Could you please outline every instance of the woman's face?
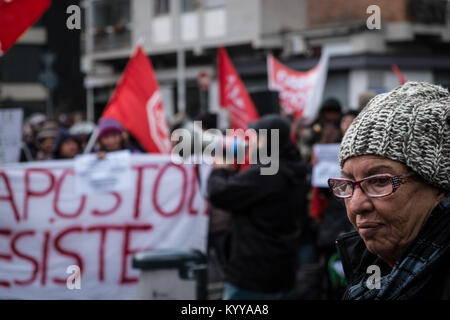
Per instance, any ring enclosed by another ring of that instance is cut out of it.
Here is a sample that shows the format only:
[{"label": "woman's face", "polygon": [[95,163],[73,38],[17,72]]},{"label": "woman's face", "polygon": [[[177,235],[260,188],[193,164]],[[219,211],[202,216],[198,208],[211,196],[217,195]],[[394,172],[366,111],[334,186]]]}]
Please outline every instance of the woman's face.
[{"label": "woman's face", "polygon": [[[426,219],[433,209],[439,202],[441,197],[436,189],[425,183],[413,178],[409,177],[393,194],[380,198],[369,198],[358,186],[354,190],[353,196],[345,201],[348,218],[363,239],[368,250],[377,255],[392,266],[398,258],[407,245],[411,243],[418,234]],[[356,181],[377,174],[403,175],[408,173],[407,167],[401,163],[381,157],[369,155],[352,157],[345,161],[342,172],[342,177]]]},{"label": "woman's face", "polygon": [[108,152],[117,151],[121,150],[122,146],[122,136],[120,133],[116,132],[112,132],[105,135],[105,136],[101,138],[100,142]]},{"label": "woman's face", "polygon": [[79,152],[79,146],[77,142],[75,140],[71,139],[66,139],[61,145],[60,150],[60,154],[62,158],[74,158]]},{"label": "woman's face", "polygon": [[52,149],[55,141],[55,138],[53,137],[48,137],[44,139],[43,139],[40,144],[41,150],[46,154],[51,154]]}]

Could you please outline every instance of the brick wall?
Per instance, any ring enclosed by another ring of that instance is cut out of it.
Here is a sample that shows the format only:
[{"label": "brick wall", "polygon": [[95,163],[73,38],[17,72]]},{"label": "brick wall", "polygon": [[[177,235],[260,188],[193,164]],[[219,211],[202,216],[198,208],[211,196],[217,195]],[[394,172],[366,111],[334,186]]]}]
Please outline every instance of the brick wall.
[{"label": "brick wall", "polygon": [[381,10],[381,17],[382,21],[397,22],[405,21],[409,20],[407,7],[408,3],[408,0],[308,0],[308,27],[315,27],[325,25],[339,25],[351,22],[365,22],[369,16],[366,12],[368,6],[373,5],[378,5]]}]

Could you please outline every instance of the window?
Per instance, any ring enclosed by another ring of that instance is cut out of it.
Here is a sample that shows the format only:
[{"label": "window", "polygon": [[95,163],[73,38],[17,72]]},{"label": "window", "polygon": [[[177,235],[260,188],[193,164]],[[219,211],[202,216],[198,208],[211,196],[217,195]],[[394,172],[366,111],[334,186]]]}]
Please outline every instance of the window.
[{"label": "window", "polygon": [[169,14],[170,10],[170,0],[155,0],[155,4],[154,13],[155,16]]},{"label": "window", "polygon": [[201,5],[201,0],[183,0],[182,3],[182,12],[187,12],[197,10]]},{"label": "window", "polygon": [[413,21],[418,23],[433,24],[438,24],[445,25],[447,18],[446,16],[448,1],[442,0],[409,0],[408,5],[409,13]]},{"label": "window", "polygon": [[[20,83],[27,82],[37,82],[39,73],[42,72],[43,67],[41,59],[42,53],[42,47],[37,45],[14,45],[0,60],[0,82],[16,82]],[[26,64],[22,62],[26,60]]]},{"label": "window", "polygon": [[128,26],[131,20],[130,9],[130,0],[100,0],[94,2],[93,10],[94,20],[94,51],[101,51],[129,47],[131,40],[131,32]]},{"label": "window", "polygon": [[104,28],[110,26],[125,25],[130,22],[130,0],[109,0],[107,1],[101,1],[95,2],[94,7],[94,24],[95,28]]}]

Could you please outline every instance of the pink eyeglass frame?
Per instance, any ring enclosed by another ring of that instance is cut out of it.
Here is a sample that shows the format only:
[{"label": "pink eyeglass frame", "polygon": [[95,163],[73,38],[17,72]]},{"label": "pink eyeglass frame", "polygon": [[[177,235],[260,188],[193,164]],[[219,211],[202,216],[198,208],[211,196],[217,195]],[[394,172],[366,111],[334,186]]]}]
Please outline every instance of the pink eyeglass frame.
[{"label": "pink eyeglass frame", "polygon": [[[328,184],[332,192],[335,197],[343,199],[347,199],[352,197],[356,186],[359,186],[362,191],[366,195],[371,198],[379,198],[388,196],[394,193],[400,186],[406,182],[406,179],[402,179],[413,175],[415,173],[409,173],[407,174],[401,175],[379,174],[367,177],[358,181],[353,181],[349,179],[341,178],[328,178]],[[370,195],[361,187],[361,183],[365,181],[374,178],[378,177],[383,178],[389,178],[392,185],[392,192],[387,194],[377,195]],[[347,182],[352,184],[352,194],[347,196],[336,195],[333,190],[334,182],[339,182],[337,181],[342,181]]]}]

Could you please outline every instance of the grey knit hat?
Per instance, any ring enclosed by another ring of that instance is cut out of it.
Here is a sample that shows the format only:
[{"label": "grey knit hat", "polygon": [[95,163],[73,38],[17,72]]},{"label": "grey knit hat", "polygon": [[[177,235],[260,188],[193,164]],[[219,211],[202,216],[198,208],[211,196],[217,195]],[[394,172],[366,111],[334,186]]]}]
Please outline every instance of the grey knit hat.
[{"label": "grey knit hat", "polygon": [[388,93],[376,95],[355,119],[347,131],[341,144],[339,158],[341,169],[348,158],[361,155],[377,155],[400,162],[408,166],[430,184],[444,190],[450,191],[450,92],[442,87],[422,82],[408,82]]}]

